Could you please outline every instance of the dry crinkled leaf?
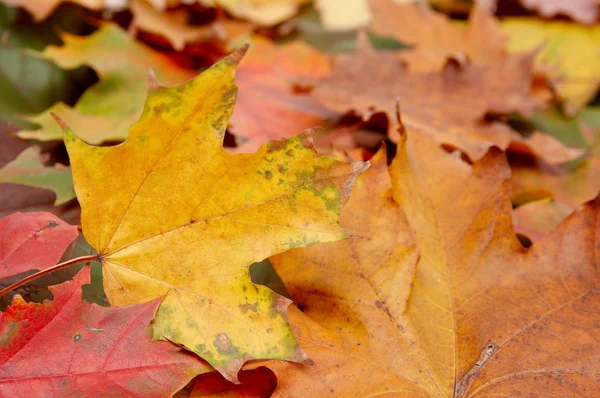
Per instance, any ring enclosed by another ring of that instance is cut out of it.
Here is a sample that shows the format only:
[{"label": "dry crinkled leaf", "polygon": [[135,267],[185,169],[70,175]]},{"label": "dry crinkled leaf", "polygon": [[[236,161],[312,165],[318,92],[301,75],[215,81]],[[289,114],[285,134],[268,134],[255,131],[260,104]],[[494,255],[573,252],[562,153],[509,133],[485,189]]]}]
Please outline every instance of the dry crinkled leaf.
[{"label": "dry crinkled leaf", "polygon": [[54,215],[49,213],[39,212],[37,213],[15,213],[0,219],[0,279],[19,274],[34,269],[42,270],[55,265],[71,242],[78,236],[77,228],[64,222]]},{"label": "dry crinkled leaf", "polygon": [[271,259],[293,298],[305,312],[290,311],[290,319],[305,350],[315,362],[314,366],[288,364],[274,361],[254,365],[271,367],[279,378],[274,396],[370,396],[384,394],[412,397],[549,396],[599,395],[600,347],[595,343],[600,336],[599,318],[600,297],[597,293],[600,201],[588,202],[541,241],[527,250],[518,243],[511,222],[509,171],[504,155],[495,148],[472,166],[445,152],[424,134],[410,131],[406,142],[401,142],[389,172],[382,152],[374,158],[372,168],[357,180],[352,196],[341,214],[341,224],[362,238],[291,251]]},{"label": "dry crinkled leaf", "polygon": [[161,35],[166,38],[172,45],[174,49],[179,51],[183,49],[186,43],[190,42],[214,39],[220,39],[224,38],[224,32],[220,30],[218,24],[213,24],[206,26],[188,26],[188,14],[183,10],[165,11],[159,12],[144,0],[133,0],[130,5],[130,9],[133,15],[133,19],[129,28],[133,30],[137,29]]},{"label": "dry crinkled leaf", "polygon": [[371,9],[373,13],[373,19],[370,29],[378,34],[395,38],[403,43],[413,45],[414,49],[401,52],[398,56],[409,63],[411,71],[424,72],[435,72],[443,68],[447,60],[452,57],[461,60],[467,58],[476,65],[486,65],[504,61],[507,54],[505,49],[506,39],[497,21],[482,7],[474,7],[466,28],[453,24],[447,16],[433,11],[424,1],[417,4],[401,4],[388,0],[370,0]]},{"label": "dry crinkled leaf", "polygon": [[600,26],[589,27],[563,22],[548,22],[525,18],[515,18],[502,21],[502,29],[509,35],[508,51],[529,51],[533,49],[540,49],[536,57],[536,64],[545,67],[549,76],[553,79],[559,96],[564,102],[564,110],[570,115],[577,113],[597,92],[600,85],[600,52],[597,47],[600,40]]},{"label": "dry crinkled leaf", "polygon": [[252,46],[238,69],[237,82],[241,89],[231,121],[230,131],[238,136],[238,152],[253,152],[267,140],[286,138],[296,131],[325,125],[327,119],[333,117],[333,112],[326,109],[314,97],[294,93],[294,84],[300,84],[324,77],[330,73],[329,59],[300,40],[281,46],[277,46],[267,39],[256,36],[252,41]]},{"label": "dry crinkled leaf", "polygon": [[98,252],[104,267],[104,284],[107,297],[112,305],[135,304],[165,295],[154,323],[154,336],[180,344],[204,358],[227,378],[235,381],[238,370],[249,359],[270,358],[300,361],[306,358],[287,323],[287,308],[290,301],[251,281],[248,268],[250,264],[291,248],[342,239],[348,235],[337,223],[339,213],[355,177],[369,165],[362,163],[344,163],[315,155],[308,132],[284,141],[268,143],[251,155],[231,155],[222,148],[223,136],[235,102],[237,88],[233,84],[234,70],[248,47],[244,47],[197,77],[181,85],[165,89],[153,83],[141,119],[131,127],[128,141],[116,147],[93,147],[84,142],[65,126],[65,141],[71,162],[76,192],[82,207],[82,226],[86,239]]},{"label": "dry crinkled leaf", "polygon": [[43,20],[49,16],[56,8],[60,4],[65,1],[77,4],[89,9],[99,10],[103,8],[105,0],[4,0],[3,2],[8,5],[14,7],[20,7],[24,8],[33,16],[34,20],[38,22]]},{"label": "dry crinkled leaf", "polygon": [[148,72],[150,68],[163,82],[169,84],[179,83],[193,76],[195,72],[181,69],[161,54],[135,41],[116,25],[108,23],[88,37],[82,37],[65,34],[61,35],[65,43],[62,47],[49,46],[43,51],[42,56],[54,62],[63,69],[73,69],[83,65],[89,65],[98,73],[100,81],[85,92],[73,108],[59,102],[39,115],[29,117],[28,120],[41,126],[39,130],[22,130],[17,134],[23,138],[32,138],[44,141],[62,139],[62,132],[52,118],[51,113],[57,114],[73,128],[81,131],[81,138],[90,143],[97,144],[111,140],[121,141],[126,138],[128,129],[141,115],[148,84]]},{"label": "dry crinkled leaf", "polygon": [[50,167],[44,166],[47,156],[43,156],[40,152],[40,146],[33,146],[26,149],[22,152],[11,162],[0,168],[0,183],[12,183],[47,189],[53,191],[56,195],[55,205],[60,205],[69,201],[75,198],[70,168],[59,164]]},{"label": "dry crinkled leaf", "polygon": [[109,308],[89,304],[82,301],[81,285],[89,281],[89,268],[85,267],[73,280],[50,288],[55,300],[41,303],[27,303],[19,296],[15,296],[13,303],[0,317],[0,393],[4,396],[55,396],[116,397],[121,396],[160,397],[170,396],[185,385],[194,375],[211,370],[209,366],[180,348],[166,342],[156,342],[152,340],[150,323],[159,304],[159,300],[134,306]]},{"label": "dry crinkled leaf", "polygon": [[513,222],[516,232],[527,237],[533,243],[540,241],[551,231],[565,219],[568,215],[572,213],[572,208],[564,204],[557,202],[550,198],[547,198],[530,202],[516,208],[513,212]]},{"label": "dry crinkled leaf", "polygon": [[451,60],[441,73],[411,74],[394,53],[373,50],[364,36],[360,36],[360,46],[357,53],[339,55],[335,60],[332,73],[317,83],[314,95],[330,109],[340,112],[355,111],[366,120],[375,112],[383,111],[387,114],[389,122],[389,133],[392,140],[398,140],[397,104],[399,104],[403,121],[409,126],[427,130],[437,141],[464,150],[471,159],[480,159],[493,144],[505,150],[511,146],[520,151],[529,151],[551,163],[562,163],[581,155],[582,150],[566,147],[555,139],[544,134],[536,134],[529,138],[523,138],[506,124],[483,122],[487,113],[506,114],[515,111],[529,113],[544,102],[534,94],[531,72],[533,57],[512,57],[493,66],[481,67],[468,63],[462,65]]}]

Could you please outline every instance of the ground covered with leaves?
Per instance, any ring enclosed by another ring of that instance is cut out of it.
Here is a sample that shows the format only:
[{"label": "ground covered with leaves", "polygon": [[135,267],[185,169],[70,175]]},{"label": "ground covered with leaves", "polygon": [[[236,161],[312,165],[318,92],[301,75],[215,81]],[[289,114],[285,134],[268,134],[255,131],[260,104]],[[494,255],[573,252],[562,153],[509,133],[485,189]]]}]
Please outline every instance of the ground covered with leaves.
[{"label": "ground covered with leaves", "polygon": [[196,0],[68,1],[3,0],[0,15],[0,396],[165,397],[375,397],[600,397],[600,198],[600,3],[596,0],[437,0],[412,2],[385,0]]}]

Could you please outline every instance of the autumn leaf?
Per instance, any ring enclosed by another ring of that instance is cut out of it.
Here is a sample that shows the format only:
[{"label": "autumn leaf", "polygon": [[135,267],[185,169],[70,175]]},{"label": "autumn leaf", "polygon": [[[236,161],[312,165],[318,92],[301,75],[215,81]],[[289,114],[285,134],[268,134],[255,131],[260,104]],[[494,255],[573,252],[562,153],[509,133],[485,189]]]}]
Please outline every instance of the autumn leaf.
[{"label": "autumn leaf", "polygon": [[310,2],[310,0],[199,0],[199,3],[205,6],[217,6],[221,7],[237,18],[245,19],[264,26],[272,26],[287,20],[292,17],[297,13],[300,6]]},{"label": "autumn leaf", "polygon": [[403,120],[407,125],[427,130],[438,142],[463,150],[472,159],[480,159],[492,144],[504,149],[512,148],[533,153],[551,163],[565,162],[581,155],[581,150],[566,147],[551,137],[537,133],[527,140],[505,124],[483,122],[487,113],[504,114],[516,111],[529,113],[543,104],[533,93],[531,72],[532,58],[516,57],[492,67],[479,67],[469,64],[463,65],[450,61],[442,73],[411,74],[393,52],[375,51],[361,34],[357,53],[339,55],[335,60],[331,75],[320,80],[315,89],[314,95],[330,109],[340,112],[356,111],[365,120],[378,111],[386,112],[389,123],[389,133],[392,140],[398,140],[399,124],[397,114],[399,105]]},{"label": "autumn leaf", "polygon": [[[541,15],[547,18],[550,18],[558,16],[567,16],[575,20],[585,24],[591,24],[598,19],[598,11],[600,4],[599,0],[554,0],[550,1],[538,0],[518,0],[525,8],[536,11]],[[494,3],[499,0],[493,0],[492,3]]]},{"label": "autumn leaf", "polygon": [[339,222],[361,238],[298,249],[270,258],[293,298],[304,311],[290,311],[290,320],[306,353],[314,360],[315,366],[286,364],[282,362],[259,362],[253,366],[269,366],[278,376],[278,387],[273,396],[372,396],[378,394],[443,397],[506,396],[553,396],[596,395],[600,388],[594,376],[599,366],[597,296],[598,199],[580,208],[539,243],[526,250],[518,243],[511,222],[509,171],[504,155],[493,147],[486,156],[470,165],[454,155],[446,153],[424,133],[409,130],[407,139],[399,144],[398,152],[388,171],[383,151],[372,159],[372,168],[360,177]]},{"label": "autumn leaf", "polygon": [[315,6],[320,14],[321,23],[327,30],[342,31],[346,31],[359,28],[368,24],[371,18],[371,14],[367,0],[315,0]]},{"label": "autumn leaf", "polygon": [[449,58],[466,59],[478,66],[493,64],[506,61],[507,56],[506,45],[507,38],[503,34],[499,24],[483,7],[475,6],[471,13],[467,27],[462,27],[455,24],[447,17],[432,10],[425,2],[400,4],[394,1],[382,0],[370,0],[370,4],[373,15],[373,20],[369,28],[379,35],[392,37],[403,43],[412,45],[413,49],[398,54],[399,58],[409,63],[411,71],[425,73],[438,71],[442,69]]},{"label": "autumn leaf", "polygon": [[596,50],[597,44],[600,39],[600,27],[587,27],[565,22],[548,22],[523,18],[514,18],[502,21],[502,28],[509,36],[510,40],[508,44],[509,51],[525,51],[533,49],[540,49],[536,57],[536,64],[545,67],[549,76],[553,79],[555,87],[568,115],[575,115],[597,93],[600,86],[600,77],[597,72],[600,68],[600,55]]},{"label": "autumn leaf", "polygon": [[48,156],[40,154],[40,147],[33,146],[26,149],[17,156],[18,157],[0,169],[0,183],[12,183],[48,189],[53,191],[56,195],[55,205],[60,205],[69,201],[75,198],[75,194],[72,181],[71,171],[68,167],[58,164],[51,167],[44,166]]},{"label": "autumn leaf", "polygon": [[240,385],[233,385],[225,379],[217,372],[207,372],[197,377],[193,388],[189,395],[189,398],[207,397],[216,398],[220,397],[239,398],[269,398],[277,386],[277,379],[271,370],[264,367],[260,367],[253,370],[244,370],[239,373]]},{"label": "autumn leaf", "polygon": [[[510,158],[512,174],[511,178],[512,190],[512,200],[515,205],[520,205],[545,198],[554,198],[560,205],[574,208],[586,202],[595,198],[600,191],[600,157],[598,135],[600,125],[597,118],[598,112],[594,107],[588,107],[578,114],[576,118],[568,118],[556,110],[550,110],[546,112],[538,112],[531,120],[535,126],[562,140],[585,149],[584,155],[577,159],[565,164],[551,165],[539,160],[518,156]],[[545,209],[551,210],[548,217],[552,218],[552,209],[548,207],[539,207],[538,211]]]},{"label": "autumn leaf", "polygon": [[600,191],[600,158],[591,157],[582,159],[574,164],[565,166],[551,166],[538,161],[531,165],[517,162],[512,165],[512,179],[513,203],[520,204],[546,197],[551,197],[564,204],[574,208],[587,201],[594,199]]},{"label": "autumn leaf", "polygon": [[0,279],[34,269],[43,270],[56,264],[67,247],[78,235],[77,228],[64,222],[51,213],[15,213],[0,220]]},{"label": "autumn leaf", "polygon": [[167,88],[152,84],[141,119],[131,127],[128,141],[115,147],[96,147],[88,145],[63,124],[78,199],[82,207],[82,227],[86,239],[98,252],[103,265],[105,292],[111,305],[135,304],[164,296],[153,327],[155,337],[177,343],[198,354],[229,379],[235,381],[238,370],[249,359],[272,358],[300,361],[307,358],[299,347],[285,316],[290,301],[265,288],[251,283],[248,270],[250,264],[291,248],[343,239],[348,235],[337,223],[339,212],[357,175],[369,166],[363,163],[345,163],[315,155],[308,132],[285,141],[266,143],[256,153],[248,155],[230,155],[222,147],[222,140],[237,95],[232,76],[247,47],[243,47],[199,76],[181,85]]},{"label": "autumn leaf", "polygon": [[88,397],[127,396],[161,397],[170,396],[185,385],[194,375],[210,370],[209,366],[171,343],[152,341],[150,323],[161,300],[156,300],[143,304],[117,308],[107,308],[82,302],[81,285],[89,280],[89,268],[85,267],[73,280],[50,288],[55,296],[54,300],[41,303],[27,303],[19,296],[15,296],[13,303],[0,317],[0,390],[3,396],[84,396]]},{"label": "autumn leaf", "polygon": [[128,129],[141,115],[148,85],[148,72],[150,68],[164,82],[170,84],[179,83],[193,76],[194,72],[181,69],[164,56],[135,41],[116,25],[108,23],[86,38],[63,33],[64,46],[49,46],[40,54],[44,58],[52,61],[64,69],[73,69],[83,65],[89,65],[98,73],[100,81],[85,91],[73,109],[60,101],[42,113],[26,119],[41,126],[40,130],[22,130],[17,134],[23,138],[31,138],[44,141],[62,139],[62,132],[53,119],[51,113],[57,114],[71,126],[81,131],[81,138],[92,144],[97,144],[112,140],[120,141],[126,138]]},{"label": "autumn leaf", "polygon": [[237,75],[237,82],[241,90],[231,121],[230,131],[235,134],[239,145],[236,151],[244,153],[256,151],[265,141],[286,138],[296,131],[326,125],[334,113],[326,109],[314,98],[308,95],[301,95],[294,92],[294,85],[300,85],[304,82],[313,84],[315,80],[328,75],[330,71],[329,61],[326,56],[320,53],[301,41],[297,41],[281,46],[277,46],[267,39],[256,36],[252,41],[252,46],[240,66]]},{"label": "autumn leaf", "polygon": [[[47,18],[64,0],[5,0],[4,3],[13,7],[23,7],[31,14],[36,21],[41,21]],[[70,2],[76,3],[86,8],[97,10],[102,9],[104,5],[104,1],[100,0],[67,0]]]},{"label": "autumn leaf", "polygon": [[545,198],[524,204],[514,209],[512,217],[515,231],[534,243],[542,240],[545,235],[551,231],[565,219],[568,215],[572,213],[572,208],[566,205],[549,198]]},{"label": "autumn leaf", "polygon": [[215,24],[197,27],[187,25],[188,15],[184,10],[179,10],[159,12],[144,0],[133,0],[130,5],[130,10],[133,15],[133,19],[131,23],[130,30],[135,30],[139,29],[148,32],[158,34],[168,39],[174,49],[180,51],[184,48],[186,43],[190,42],[214,39],[224,39],[224,32]]}]

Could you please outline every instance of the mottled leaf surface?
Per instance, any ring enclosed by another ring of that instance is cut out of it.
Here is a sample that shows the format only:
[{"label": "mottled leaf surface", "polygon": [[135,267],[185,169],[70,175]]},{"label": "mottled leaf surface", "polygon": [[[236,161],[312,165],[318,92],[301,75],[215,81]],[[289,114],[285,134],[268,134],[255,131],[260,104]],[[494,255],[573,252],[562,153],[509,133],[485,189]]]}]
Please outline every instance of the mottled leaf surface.
[{"label": "mottled leaf surface", "polygon": [[87,241],[98,251],[104,267],[104,287],[111,305],[125,305],[143,302],[165,295],[153,326],[155,336],[180,344],[201,356],[230,380],[236,380],[237,370],[249,359],[269,358],[299,360],[306,358],[298,346],[286,316],[289,301],[266,288],[251,283],[248,268],[250,264],[291,248],[344,239],[348,233],[338,225],[338,216],[355,178],[369,164],[340,162],[315,154],[309,132],[284,141],[266,143],[255,153],[247,155],[229,155],[222,147],[223,136],[234,105],[237,90],[233,83],[234,71],[246,48],[242,48],[197,77],[179,86],[164,89],[153,82],[141,119],[132,127],[127,142],[113,147],[89,146],[64,124],[66,145],[70,156],[76,192],[82,207],[82,227]]}]

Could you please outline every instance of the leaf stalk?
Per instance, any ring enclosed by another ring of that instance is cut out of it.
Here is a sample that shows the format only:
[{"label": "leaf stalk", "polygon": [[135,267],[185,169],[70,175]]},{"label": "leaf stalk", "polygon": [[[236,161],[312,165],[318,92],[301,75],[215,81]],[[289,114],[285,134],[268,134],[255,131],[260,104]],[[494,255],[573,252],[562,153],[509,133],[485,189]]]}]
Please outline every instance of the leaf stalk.
[{"label": "leaf stalk", "polygon": [[19,281],[12,284],[1,290],[0,291],[0,297],[15,289],[27,283],[44,275],[48,274],[65,267],[81,262],[90,262],[98,259],[100,257],[96,254],[92,254],[71,259],[35,273],[28,276]]}]

